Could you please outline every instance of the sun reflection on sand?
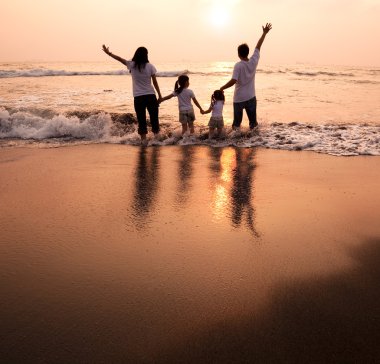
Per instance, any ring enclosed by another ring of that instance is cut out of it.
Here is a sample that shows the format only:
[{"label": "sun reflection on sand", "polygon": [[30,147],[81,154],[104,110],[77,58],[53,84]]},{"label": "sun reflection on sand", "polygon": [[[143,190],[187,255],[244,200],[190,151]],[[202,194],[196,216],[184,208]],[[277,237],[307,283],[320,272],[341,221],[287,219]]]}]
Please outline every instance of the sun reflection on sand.
[{"label": "sun reflection on sand", "polygon": [[220,220],[224,217],[225,211],[225,209],[228,203],[228,197],[226,188],[222,185],[217,185],[215,189],[214,198],[214,202],[213,209],[214,217],[216,220]]},{"label": "sun reflection on sand", "polygon": [[236,229],[244,225],[256,236],[258,235],[254,224],[255,214],[255,209],[253,203],[254,177],[255,164],[254,157],[255,153],[253,149],[236,148],[226,149],[221,149],[216,148],[210,151],[211,160],[210,167],[212,183],[212,213],[214,221],[222,221],[227,215],[230,218],[232,226]]},{"label": "sun reflection on sand", "polygon": [[221,159],[222,169],[221,180],[228,183],[231,182],[232,178],[232,166],[233,164],[235,151],[231,149],[229,149],[223,151]]},{"label": "sun reflection on sand", "polygon": [[215,189],[213,195],[213,216],[215,220],[221,220],[225,217],[226,209],[228,205],[229,201],[228,191],[232,180],[232,172],[233,168],[234,156],[235,152],[231,149],[225,149],[220,151],[219,156],[219,160],[213,161],[219,164],[219,168],[220,173],[215,175],[216,180],[215,185]]}]

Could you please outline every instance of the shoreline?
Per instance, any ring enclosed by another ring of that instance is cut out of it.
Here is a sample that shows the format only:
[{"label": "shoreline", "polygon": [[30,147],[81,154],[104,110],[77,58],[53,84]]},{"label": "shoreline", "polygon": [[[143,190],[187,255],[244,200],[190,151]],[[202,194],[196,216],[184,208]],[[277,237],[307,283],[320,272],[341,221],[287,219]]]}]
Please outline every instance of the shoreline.
[{"label": "shoreline", "polygon": [[[235,131],[226,126],[223,137],[208,139],[208,127],[204,125],[198,125],[195,135],[188,135],[182,136],[179,123],[171,123],[162,122],[159,139],[148,133],[148,143],[147,147],[190,146],[225,148],[247,148],[286,151],[311,151],[324,155],[339,156],[380,156],[380,146],[376,138],[380,126],[374,125],[361,125],[335,124],[315,125],[293,122],[289,124],[276,122],[271,124],[261,123],[257,130],[252,131],[244,127],[240,131]],[[114,114],[100,113],[91,114],[86,112],[83,120],[79,124],[75,115],[73,120],[68,116],[60,116],[59,124],[54,118],[47,121],[47,125],[40,129],[21,125],[19,133],[22,138],[6,137],[1,135],[0,148],[22,147],[39,148],[48,148],[71,147],[87,145],[112,145],[141,147],[141,140],[136,130],[136,125],[130,121],[131,114],[122,114],[118,117]],[[361,139],[356,136],[360,127]],[[116,117],[127,121],[112,120]]]}]

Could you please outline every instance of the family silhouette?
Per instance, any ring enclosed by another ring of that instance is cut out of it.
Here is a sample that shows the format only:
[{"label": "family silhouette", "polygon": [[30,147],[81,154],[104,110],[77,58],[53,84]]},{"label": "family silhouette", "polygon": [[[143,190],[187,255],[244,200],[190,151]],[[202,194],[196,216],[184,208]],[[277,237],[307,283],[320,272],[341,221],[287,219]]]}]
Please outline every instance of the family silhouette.
[{"label": "family silhouette", "polygon": [[256,112],[257,104],[255,88],[255,75],[260,56],[261,47],[267,34],[272,28],[272,24],[268,23],[262,27],[263,32],[252,55],[249,59],[249,46],[245,43],[238,46],[238,56],[240,60],[234,66],[231,79],[218,90],[213,91],[210,107],[204,111],[189,86],[190,82],[188,75],[180,75],[175,84],[174,91],[163,98],[156,77],[157,70],[154,65],[149,62],[148,51],[145,47],[138,47],[131,61],[127,60],[112,53],[106,45],[102,46],[103,51],[108,55],[126,66],[131,74],[134,100],[134,106],[138,123],[138,132],[143,143],[146,143],[146,137],[148,132],[146,116],[148,110],[152,131],[158,139],[160,129],[158,112],[159,104],[174,97],[178,98],[179,120],[182,126],[182,135],[189,130],[190,134],[194,134],[194,127],[195,115],[192,103],[196,105],[202,114],[212,113],[209,122],[209,137],[213,137],[216,128],[219,136],[223,133],[224,124],[223,115],[224,96],[223,91],[228,88],[234,86],[233,107],[234,114],[232,127],[237,131],[240,127],[245,109],[249,121],[251,131],[258,125]]}]

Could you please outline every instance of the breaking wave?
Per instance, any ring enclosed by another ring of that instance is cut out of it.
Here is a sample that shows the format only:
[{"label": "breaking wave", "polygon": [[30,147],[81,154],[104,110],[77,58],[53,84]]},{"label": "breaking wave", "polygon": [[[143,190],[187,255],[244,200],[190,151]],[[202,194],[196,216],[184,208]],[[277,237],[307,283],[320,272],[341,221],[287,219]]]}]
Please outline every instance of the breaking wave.
[{"label": "breaking wave", "polygon": [[[68,76],[121,76],[130,74],[126,68],[118,70],[106,71],[83,71],[63,70],[40,68],[35,68],[31,69],[0,69],[0,78],[34,77],[45,77]],[[296,70],[288,68],[258,68],[257,72],[265,74],[285,74],[314,79],[320,76],[334,78],[345,78],[352,79],[356,77],[373,76],[378,74],[379,70],[361,70],[356,73],[350,72],[331,72],[323,70]],[[182,74],[188,74],[210,76],[224,76],[231,75],[232,67],[231,67],[222,71],[207,71],[203,72],[199,71],[192,71],[188,69],[156,72],[158,77],[177,77]],[[372,80],[368,82],[377,82]]]},{"label": "breaking wave", "polygon": [[[162,118],[160,135],[158,139],[154,138],[149,138],[149,145],[197,144],[218,147],[230,146],[245,147],[261,147],[273,149],[292,150],[299,151],[304,150],[339,156],[371,155],[380,156],[380,126],[365,124],[324,124],[316,125],[298,122],[287,123],[277,122],[269,124],[262,124],[252,133],[248,131],[232,131],[230,127],[226,127],[226,135],[218,139],[208,139],[208,127],[204,125],[198,125],[196,135],[182,138],[179,124]],[[53,110],[11,109],[0,108],[0,146],[15,146],[28,144],[46,147],[52,146],[57,147],[69,145],[76,143],[113,143],[139,145],[140,141],[135,118],[133,114],[116,113],[112,114],[95,110],[90,112],[80,111],[63,114],[57,114]]]},{"label": "breaking wave", "polygon": [[[29,77],[44,77],[67,76],[111,76],[130,75],[129,71],[125,69],[110,71],[77,71],[57,70],[38,68],[34,69],[18,70],[0,70],[0,78],[6,78]],[[157,72],[157,77],[177,77],[182,74],[187,74],[190,72],[187,70],[182,70],[180,71],[175,71]]]}]

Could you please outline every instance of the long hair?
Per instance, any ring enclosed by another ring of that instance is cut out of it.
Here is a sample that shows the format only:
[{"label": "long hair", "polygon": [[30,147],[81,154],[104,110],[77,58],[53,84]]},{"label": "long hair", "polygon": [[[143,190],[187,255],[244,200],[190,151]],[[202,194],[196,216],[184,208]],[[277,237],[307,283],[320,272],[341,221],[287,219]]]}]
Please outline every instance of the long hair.
[{"label": "long hair", "polygon": [[133,55],[132,61],[134,62],[134,66],[135,68],[136,66],[141,73],[141,69],[145,68],[146,63],[149,63],[148,56],[148,50],[144,47],[139,47],[135,52],[134,57]]},{"label": "long hair", "polygon": [[212,99],[212,104],[215,104],[216,101],[221,101],[225,102],[225,99],[224,92],[220,90],[215,90],[213,94],[212,93],[211,101]]},{"label": "long hair", "polygon": [[174,90],[177,95],[181,93],[185,87],[187,81],[189,81],[189,77],[186,75],[180,75],[175,83],[175,88]]}]

